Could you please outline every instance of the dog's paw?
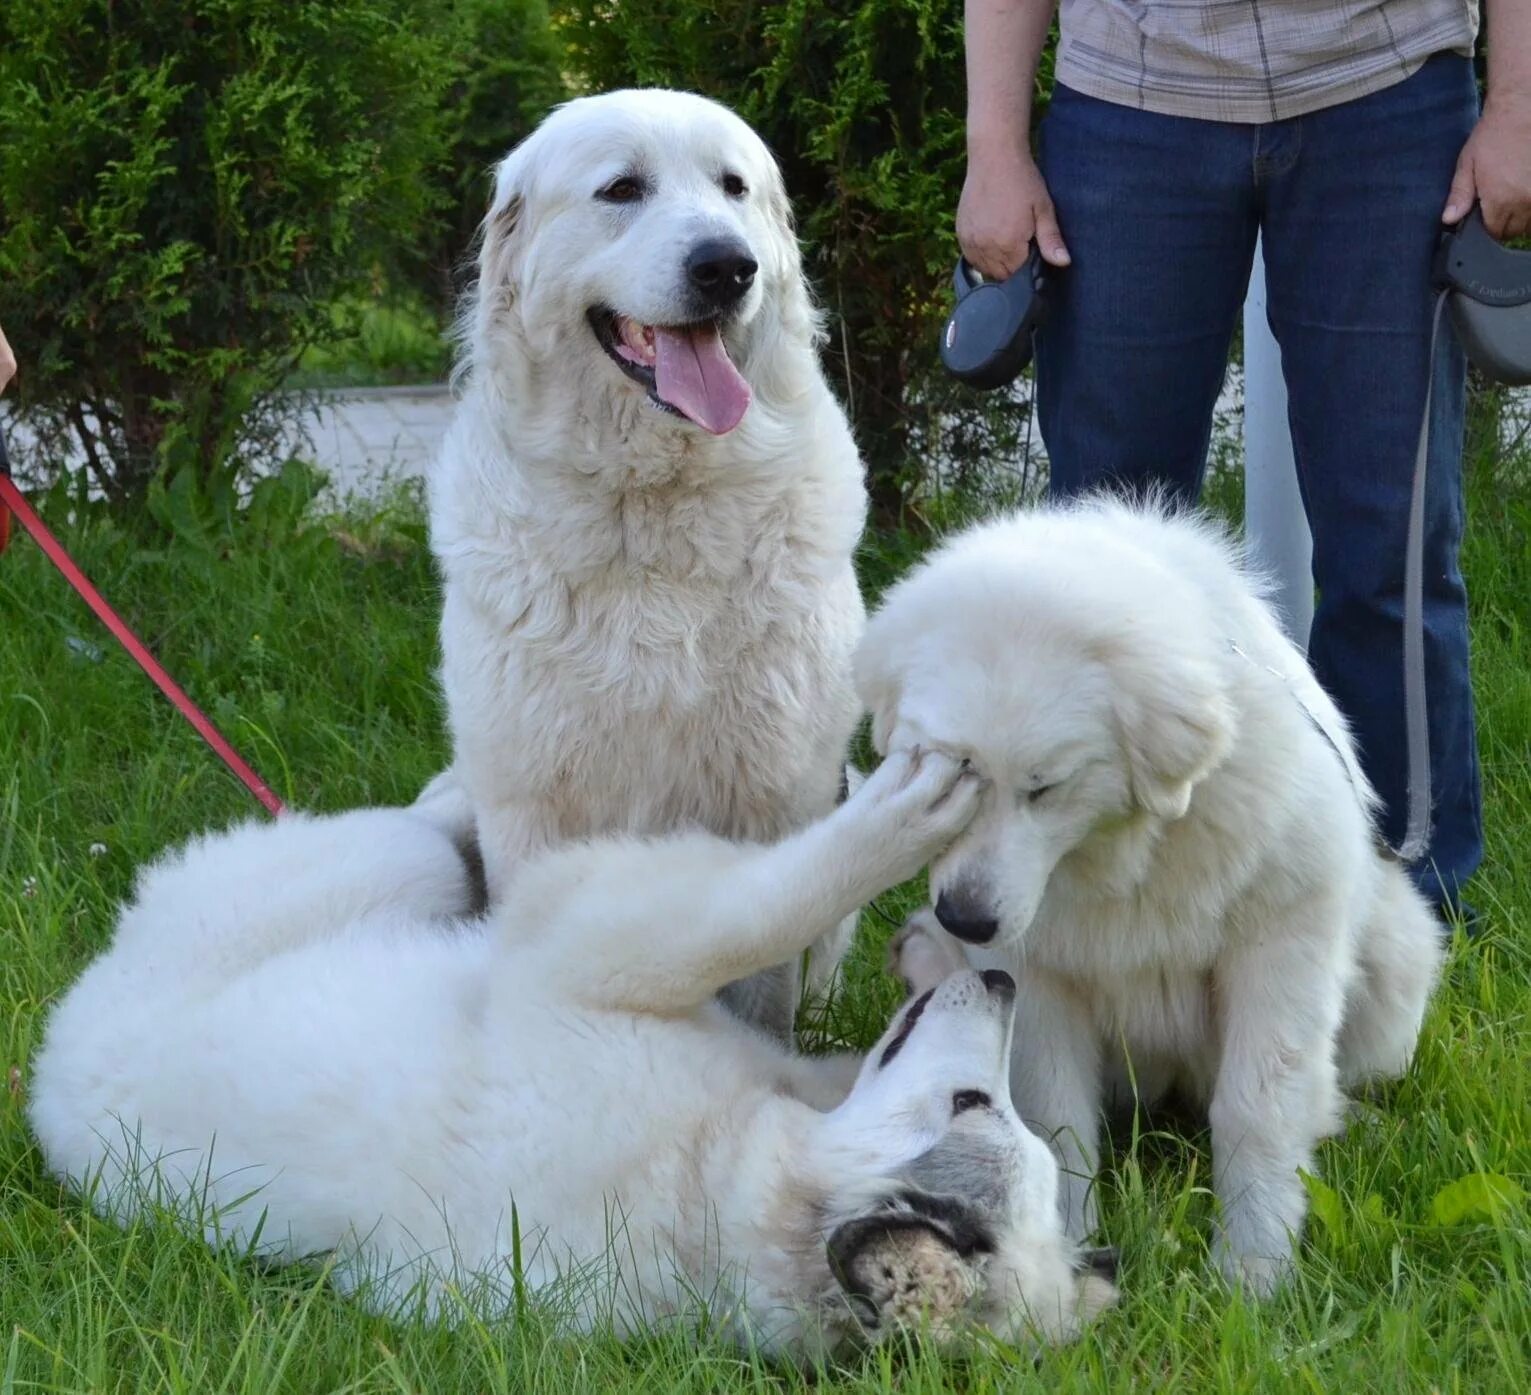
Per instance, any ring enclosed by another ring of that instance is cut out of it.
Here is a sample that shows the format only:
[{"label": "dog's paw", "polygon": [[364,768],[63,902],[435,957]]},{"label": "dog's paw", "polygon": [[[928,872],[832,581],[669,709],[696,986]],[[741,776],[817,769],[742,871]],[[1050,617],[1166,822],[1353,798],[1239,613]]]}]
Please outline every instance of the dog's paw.
[{"label": "dog's paw", "polygon": [[962,832],[975,815],[984,782],[966,763],[940,752],[915,748],[891,753],[841,811],[855,845],[845,850],[873,874],[881,889],[913,876]]},{"label": "dog's paw", "polygon": [[969,967],[968,962],[958,942],[941,928],[931,908],[924,907],[912,914],[890,943],[887,958],[887,972],[903,981],[910,995],[916,996],[934,987],[948,977]]},{"label": "dog's paw", "polygon": [[1295,1265],[1291,1254],[1269,1255],[1239,1254],[1223,1238],[1215,1245],[1214,1256],[1218,1269],[1229,1284],[1240,1289],[1249,1296],[1262,1301],[1271,1298],[1287,1283],[1294,1271]]}]

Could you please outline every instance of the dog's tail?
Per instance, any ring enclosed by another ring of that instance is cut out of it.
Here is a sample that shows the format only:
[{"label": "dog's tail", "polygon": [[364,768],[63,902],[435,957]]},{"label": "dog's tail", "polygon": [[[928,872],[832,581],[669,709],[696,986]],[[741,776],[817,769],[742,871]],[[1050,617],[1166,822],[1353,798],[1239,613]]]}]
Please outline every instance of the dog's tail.
[{"label": "dog's tail", "polygon": [[1379,892],[1358,944],[1358,974],[1349,994],[1339,1044],[1338,1064],[1342,1087],[1348,1089],[1401,1076],[1410,1064],[1430,997],[1440,973],[1444,956],[1442,927],[1401,866],[1389,860],[1382,868]]}]

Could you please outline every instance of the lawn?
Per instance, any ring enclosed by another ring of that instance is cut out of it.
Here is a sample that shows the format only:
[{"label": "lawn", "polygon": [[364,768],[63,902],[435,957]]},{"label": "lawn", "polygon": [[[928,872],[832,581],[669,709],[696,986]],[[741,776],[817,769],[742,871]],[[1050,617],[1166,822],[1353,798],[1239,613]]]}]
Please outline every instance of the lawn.
[{"label": "lawn", "polygon": [[[1488,819],[1488,863],[1471,891],[1485,922],[1479,939],[1458,939],[1410,1078],[1364,1106],[1346,1137],[1323,1147],[1313,1220],[1295,1286],[1264,1308],[1231,1297],[1207,1267],[1209,1156],[1205,1138],[1140,1130],[1120,1140],[1104,1189],[1104,1231],[1122,1249],[1125,1302],[1076,1347],[1030,1362],[989,1346],[949,1361],[912,1348],[890,1349],[813,1378],[819,1390],[1531,1391],[1531,1219],[1515,1188],[1531,1189],[1531,488],[1524,463],[1470,471],[1470,572]],[[27,1062],[48,1004],[102,943],[137,863],[199,829],[253,816],[255,806],[103,633],[25,537],[0,560],[0,1062],[10,1070],[10,1092],[0,1099],[0,1391],[519,1391],[776,1389],[804,1384],[677,1330],[631,1346],[565,1337],[534,1311],[521,1327],[468,1325],[450,1332],[370,1318],[332,1294],[318,1269],[267,1273],[160,1228],[123,1232],[97,1221],[43,1174],[23,1121]],[[284,798],[318,810],[409,799],[447,750],[433,680],[436,589],[417,504],[409,501],[293,534],[278,526],[244,528],[236,540],[149,546],[92,514],[66,530],[83,564]],[[888,922],[869,913],[844,996],[818,1034],[865,1045],[895,994],[877,968]],[[905,536],[868,547],[868,587],[882,585],[917,549]],[[43,507],[60,519],[68,502],[56,494]]]}]

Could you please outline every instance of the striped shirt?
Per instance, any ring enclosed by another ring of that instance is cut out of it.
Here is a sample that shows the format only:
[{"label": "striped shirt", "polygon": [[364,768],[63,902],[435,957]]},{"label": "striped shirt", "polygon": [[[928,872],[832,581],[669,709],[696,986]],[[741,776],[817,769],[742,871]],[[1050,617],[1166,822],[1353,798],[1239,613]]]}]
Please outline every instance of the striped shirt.
[{"label": "striped shirt", "polygon": [[1370,94],[1411,76],[1433,54],[1447,50],[1472,55],[1479,20],[1478,0],[1124,0],[1061,0],[1056,79],[1070,88],[1098,98],[1161,113],[1233,122],[1258,123],[1285,119]]}]

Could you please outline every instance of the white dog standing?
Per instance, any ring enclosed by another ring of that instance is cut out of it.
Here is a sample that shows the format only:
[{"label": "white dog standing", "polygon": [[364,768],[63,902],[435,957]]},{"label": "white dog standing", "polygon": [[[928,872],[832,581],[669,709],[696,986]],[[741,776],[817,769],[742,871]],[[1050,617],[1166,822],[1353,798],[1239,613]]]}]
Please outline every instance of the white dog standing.
[{"label": "white dog standing", "polygon": [[[1103,503],[1015,516],[960,535],[893,591],[869,626],[857,669],[879,747],[917,742],[969,758],[992,785],[974,825],[931,869],[935,915],[948,931],[1016,969],[1020,985],[1012,1083],[1019,1113],[1055,1141],[1064,1162],[1067,1227],[1076,1239],[1091,1230],[1101,1103],[1129,1097],[1121,1046],[1145,1099],[1175,1084],[1209,1106],[1224,1271],[1265,1293],[1286,1273],[1307,1205],[1298,1169],[1312,1169],[1315,1142],[1338,1125],[1342,1086],[1400,1074],[1408,1065],[1441,958],[1438,924],[1401,869],[1377,848],[1367,789],[1342,719],[1243,572],[1228,541],[1203,521]],[[907,931],[904,944],[932,953],[935,925],[926,917]]]},{"label": "white dog standing", "polygon": [[[772,840],[825,813],[835,802],[848,740],[858,717],[850,661],[865,618],[851,562],[866,516],[862,469],[845,418],[818,369],[819,322],[807,296],[783,182],[768,149],[741,119],[704,98],[668,91],[627,91],[569,102],[501,164],[483,234],[476,298],[464,320],[464,396],[431,483],[432,542],[445,578],[442,676],[454,741],[454,770],[423,797],[440,814],[461,793],[458,822],[476,828],[492,901],[528,854],[561,841],[612,832],[662,833],[692,826],[729,837]],[[794,998],[781,973],[744,1011],[786,1034]],[[839,958],[840,937],[819,972]]]},{"label": "white dog standing", "polygon": [[625,1332],[671,1315],[708,1313],[732,1337],[770,1352],[812,1356],[923,1321],[948,1335],[976,1320],[1013,1339],[1070,1337],[1115,1291],[1062,1237],[1055,1159],[1017,1119],[1005,1089],[1014,985],[1007,975],[964,971],[937,984],[913,957],[922,996],[904,1008],[848,1086],[844,1062],[797,1057],[736,1020],[711,998],[723,984],[803,951],[812,931],[915,872],[973,817],[979,782],[944,756],[895,755],[843,808],[772,847],[744,846],[701,834],[571,845],[529,863],[486,927],[452,922],[471,894],[464,866],[444,832],[414,811],[376,810],[250,826],[202,839],[147,871],[111,945],[56,1008],[34,1067],[29,1114],[51,1169],[91,1188],[94,1205],[119,1219],[159,1206],[221,1243],[281,1261],[332,1254],[336,1283],[390,1313],[422,1297],[433,1312],[513,1310],[518,1280],[587,1329],[611,1320]]}]

